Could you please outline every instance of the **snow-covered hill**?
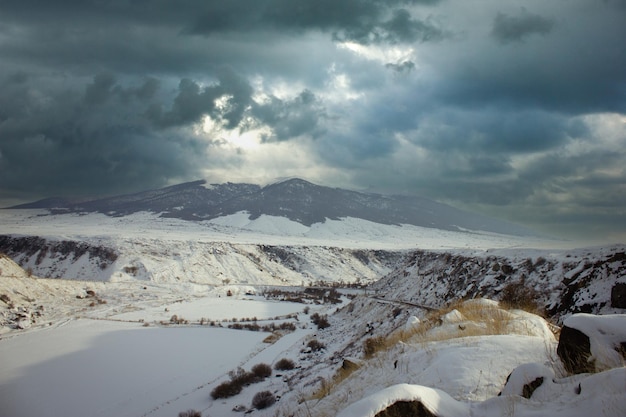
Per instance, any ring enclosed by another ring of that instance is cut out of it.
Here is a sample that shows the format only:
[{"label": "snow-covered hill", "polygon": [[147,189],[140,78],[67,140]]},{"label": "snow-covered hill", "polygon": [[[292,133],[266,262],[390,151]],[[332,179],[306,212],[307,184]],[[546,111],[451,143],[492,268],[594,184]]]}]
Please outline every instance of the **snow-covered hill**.
[{"label": "snow-covered hill", "polygon": [[386,225],[353,218],[333,220],[306,226],[283,217],[263,215],[255,219],[243,212],[206,221],[191,222],[144,212],[114,218],[100,213],[48,215],[45,210],[0,210],[0,251],[8,254],[23,267],[40,276],[103,281],[116,281],[132,279],[152,280],[156,282],[196,282],[216,285],[225,281],[274,285],[286,284],[291,285],[319,281],[370,282],[389,272],[407,249],[416,247],[445,248],[471,247],[482,248],[546,243],[537,239],[485,233],[452,231],[406,225]]},{"label": "snow-covered hill", "polygon": [[0,236],[0,250],[37,276],[109,282],[193,283],[220,286],[226,283],[249,285],[307,285],[321,281],[339,283],[372,283],[384,277],[372,287],[382,297],[389,297],[436,308],[453,299],[479,297],[503,298],[503,293],[522,286],[545,313],[556,318],[579,311],[598,313],[612,312],[611,292],[618,283],[626,282],[626,248],[622,246],[581,249],[539,249],[559,242],[484,233],[450,231],[412,226],[385,225],[349,218],[306,226],[283,217],[262,216],[254,220],[246,213],[238,213],[209,221],[191,222],[145,213],[114,217],[96,213],[88,214],[45,215],[39,210],[5,210],[0,212],[0,227],[6,234]]},{"label": "snow-covered hill", "polygon": [[158,213],[163,217],[197,221],[210,220],[243,212],[247,213],[252,221],[262,216],[281,217],[308,227],[331,220],[354,218],[385,225],[410,225],[452,231],[470,230],[521,236],[530,236],[536,233],[515,224],[465,211],[424,198],[405,196],[393,196],[358,192],[316,185],[300,179],[295,178],[261,187],[253,184],[207,184],[203,180],[138,193],[89,201],[75,202],[60,198],[49,199],[13,207],[19,209],[47,208],[54,213],[100,213],[118,217],[140,212]]},{"label": "snow-covered hill", "polygon": [[612,294],[626,283],[626,246],[618,245],[613,247],[564,250],[507,249],[484,251],[413,251],[394,271],[375,283],[371,288],[380,298],[405,301],[434,308],[438,308],[454,300],[481,297],[500,299],[525,298],[546,315],[555,319],[574,313],[581,312],[598,314],[621,313],[626,305],[612,301]]}]

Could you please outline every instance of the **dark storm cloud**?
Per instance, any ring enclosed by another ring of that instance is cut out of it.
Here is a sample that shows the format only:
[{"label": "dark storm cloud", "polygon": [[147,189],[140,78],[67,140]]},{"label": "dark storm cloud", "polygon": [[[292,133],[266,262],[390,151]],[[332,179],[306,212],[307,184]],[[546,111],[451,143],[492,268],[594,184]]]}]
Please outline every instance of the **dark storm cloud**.
[{"label": "dark storm cloud", "polygon": [[121,86],[112,74],[106,73],[97,75],[82,88],[67,90],[50,85],[42,86],[21,82],[5,81],[0,107],[9,111],[3,115],[0,125],[0,175],[3,179],[2,188],[6,191],[20,188],[27,183],[30,190],[38,193],[84,195],[115,192],[158,185],[168,178],[191,175],[197,168],[202,148],[194,137],[182,136],[176,132],[161,132],[154,129],[151,122],[143,116],[158,88],[155,80],[149,79],[128,87]]},{"label": "dark storm cloud", "polygon": [[477,111],[444,111],[431,115],[423,121],[420,129],[414,139],[415,143],[425,148],[438,151],[446,151],[457,150],[466,153],[483,152],[493,154],[517,154],[544,151],[563,145],[568,139],[586,133],[585,127],[560,115],[537,111],[505,111],[501,109],[488,109]]},{"label": "dark storm cloud", "polygon": [[619,121],[626,112],[626,28],[624,0],[527,1],[523,3],[492,0],[355,0],[105,1],[0,0],[0,176],[3,195],[15,195],[29,189],[34,198],[57,194],[94,194],[136,190],[194,178],[231,165],[254,176],[276,166],[245,165],[245,152],[228,154],[227,139],[240,134],[259,134],[261,151],[289,145],[311,158],[309,166],[319,163],[361,184],[411,191],[450,201],[504,207],[519,218],[541,212],[543,204],[554,210],[564,200],[562,212],[593,214],[593,207],[602,205],[607,220],[619,212],[626,166],[624,127]]},{"label": "dark storm cloud", "polygon": [[[240,123],[244,112],[251,102],[251,95],[253,91],[247,80],[241,77],[228,68],[224,68],[217,72],[218,82],[205,87],[201,86],[193,80],[185,78],[180,81],[177,94],[170,109],[164,112],[160,107],[153,107],[150,112],[151,119],[158,125],[165,127],[172,126],[182,126],[201,121],[202,117],[206,115],[211,115],[215,118],[224,120],[227,127],[234,128]],[[217,108],[216,100],[223,97],[228,97],[222,108]]]},{"label": "dark storm cloud", "polygon": [[365,45],[372,44],[389,44],[438,41],[452,35],[445,32],[434,19],[428,18],[423,20],[414,18],[406,9],[396,9],[388,20],[367,24],[362,24],[358,26],[340,30],[334,32],[333,39],[342,42],[350,41]]},{"label": "dark storm cloud", "polygon": [[396,42],[412,42],[418,40],[437,39],[443,37],[443,31],[434,25],[430,19],[424,20],[416,19],[402,6],[421,5],[435,5],[439,0],[346,0],[342,1],[330,0],[309,1],[305,0],[269,0],[253,2],[242,0],[236,0],[210,5],[191,26],[186,29],[185,33],[204,35],[230,31],[285,30],[294,32],[313,31],[331,32],[335,39],[352,41],[365,44],[389,41]]},{"label": "dark storm cloud", "polygon": [[272,134],[263,136],[263,141],[267,142],[274,141],[283,141],[293,139],[305,134],[317,137],[324,132],[320,122],[326,117],[325,109],[316,96],[310,90],[304,90],[298,96],[291,100],[283,100],[273,96],[269,98],[266,102],[254,105],[252,109],[251,114],[259,123],[271,126],[272,130]]},{"label": "dark storm cloud", "polygon": [[537,14],[534,14],[522,9],[519,15],[515,16],[511,16],[500,12],[495,17],[491,34],[497,40],[503,43],[516,42],[521,42],[531,35],[536,34],[545,35],[551,32],[555,24],[554,19],[541,16]]},{"label": "dark storm cloud", "polygon": [[398,73],[408,73],[414,70],[415,68],[415,64],[411,61],[406,60],[400,63],[389,63],[385,64],[385,67],[394,71]]},{"label": "dark storm cloud", "polygon": [[[626,25],[622,24],[625,15],[623,11],[606,7],[592,7],[594,2],[582,0],[571,7],[575,12],[561,11],[558,25],[546,36],[534,36],[526,42],[512,42],[507,44],[473,41],[477,47],[468,49],[469,40],[448,45],[445,55],[434,49],[426,51],[428,60],[439,71],[433,85],[434,100],[450,105],[463,107],[500,106],[506,108],[527,108],[544,109],[551,112],[565,112],[572,115],[598,112],[626,112],[626,90],[623,85],[626,80],[626,54],[616,39],[626,39]],[[517,33],[525,39],[523,27],[521,18]]]}]

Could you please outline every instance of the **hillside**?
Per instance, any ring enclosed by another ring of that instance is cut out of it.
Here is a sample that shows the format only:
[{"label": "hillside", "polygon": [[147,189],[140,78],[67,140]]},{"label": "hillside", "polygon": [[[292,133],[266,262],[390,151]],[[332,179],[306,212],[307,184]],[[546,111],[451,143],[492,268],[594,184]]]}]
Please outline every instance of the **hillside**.
[{"label": "hillside", "polygon": [[382,299],[399,300],[438,309],[453,300],[481,297],[510,300],[514,297],[525,297],[534,308],[555,319],[579,312],[602,314],[621,312],[626,305],[615,296],[626,283],[626,246],[614,246],[609,248],[593,248],[564,251],[509,249],[482,252],[474,251],[437,252],[433,251],[413,251],[395,270],[372,285],[371,289]]},{"label": "hillside", "polygon": [[385,225],[410,225],[452,231],[470,230],[520,236],[531,236],[535,233],[515,224],[465,211],[421,197],[385,195],[359,192],[316,185],[300,179],[290,179],[262,187],[252,184],[208,184],[203,180],[127,195],[110,197],[88,201],[72,202],[68,199],[52,198],[12,207],[12,209],[49,209],[51,213],[101,213],[111,216],[124,216],[143,211],[159,214],[163,217],[197,221],[210,220],[243,212],[249,215],[250,221],[265,216],[282,217],[308,227],[318,223],[346,218],[354,218]]},{"label": "hillside", "polygon": [[404,255],[404,251],[353,249],[319,246],[293,246],[250,244],[235,244],[223,242],[199,242],[163,239],[123,239],[92,241],[61,240],[37,237],[0,236],[0,250],[37,275],[52,278],[115,282],[133,280],[148,281],[156,283],[190,283],[220,285],[224,283],[260,285],[292,285],[311,284],[319,282],[370,283],[391,270]]},{"label": "hillside", "polygon": [[[505,253],[489,254],[418,251],[396,261],[397,268],[368,289],[346,290],[338,305],[332,303],[328,290],[279,287],[280,291],[260,286],[223,283],[215,287],[188,283],[133,279],[117,283],[34,278],[7,257],[0,257],[0,318],[2,322],[0,355],[14,359],[0,362],[0,411],[19,417],[41,414],[43,409],[77,417],[89,409],[101,417],[123,415],[165,417],[192,408],[206,415],[235,416],[246,410],[258,416],[282,416],[315,417],[376,415],[399,399],[419,400],[438,417],[455,417],[469,414],[530,416],[540,414],[581,417],[590,413],[600,416],[617,417],[624,414],[623,367],[613,368],[594,374],[571,375],[565,372],[556,352],[555,327],[540,317],[517,310],[501,309],[497,302],[479,299],[456,304],[442,292],[419,283],[422,274],[435,283],[435,273],[422,268],[450,265],[438,270],[437,275],[450,292],[473,261],[477,276],[483,264],[493,266],[496,261],[514,279],[517,270],[527,273],[521,258]],[[545,251],[532,251],[555,265],[541,269],[543,261],[536,267],[538,280],[548,282],[564,272],[574,288],[587,281],[589,289],[607,288],[609,283],[624,283],[621,247],[552,254]],[[294,369],[277,371],[228,398],[212,399],[210,395],[219,385],[264,363],[272,367],[285,358],[294,362]],[[507,385],[507,376],[516,369],[547,380],[530,399],[523,398],[519,376]],[[255,395],[266,391],[278,402],[265,409],[252,409]],[[286,323],[291,331],[231,330],[230,326],[277,326]],[[605,300],[601,312],[624,312],[624,307],[607,307],[609,293],[600,291],[595,301]],[[306,294],[318,294],[318,301],[291,302],[278,300],[299,299]],[[494,278],[487,272],[481,289],[503,295],[487,284]],[[420,308],[415,301],[432,302],[429,309]],[[273,257],[288,260],[273,248]],[[40,402],[28,399],[36,391]],[[575,309],[583,298],[573,297]],[[420,273],[411,276],[418,262]],[[572,314],[563,310],[561,318]]]}]

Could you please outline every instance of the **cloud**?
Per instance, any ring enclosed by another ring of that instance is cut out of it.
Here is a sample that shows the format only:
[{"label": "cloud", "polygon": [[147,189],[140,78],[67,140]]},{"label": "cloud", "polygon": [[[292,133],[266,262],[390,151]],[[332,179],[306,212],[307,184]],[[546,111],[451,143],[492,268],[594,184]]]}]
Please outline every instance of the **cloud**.
[{"label": "cloud", "polygon": [[[181,126],[200,122],[203,116],[210,115],[225,122],[225,127],[235,128],[241,121],[245,110],[251,102],[252,88],[247,80],[241,77],[229,68],[221,68],[217,74],[218,81],[202,88],[197,82],[187,78],[182,79],[178,86],[178,93],[174,99],[171,109],[164,111],[159,107],[153,107],[150,111],[150,116],[156,124],[164,127],[173,126]],[[222,103],[218,106],[218,99],[223,99]]]},{"label": "cloud", "polygon": [[428,18],[423,20],[414,18],[408,10],[404,9],[397,9],[392,12],[391,17],[387,20],[345,28],[337,30],[333,33],[333,39],[339,42],[353,42],[365,45],[372,44],[392,44],[437,41],[442,40],[452,35],[441,28],[439,24],[432,18]]},{"label": "cloud", "polygon": [[66,90],[57,85],[46,84],[45,80],[28,78],[28,82],[6,83],[1,107],[12,108],[0,125],[0,172],[5,192],[14,189],[17,193],[26,184],[31,192],[61,195],[88,195],[94,193],[111,193],[161,185],[170,178],[186,178],[196,172],[205,149],[201,141],[191,135],[182,135],[178,132],[167,133],[155,130],[143,114],[154,98],[157,82],[151,78],[124,88],[113,75],[106,73],[97,75],[81,89]]},{"label": "cloud", "polygon": [[252,3],[240,0],[236,0],[225,3],[210,3],[200,15],[183,33],[210,36],[215,33],[233,31],[284,31],[298,33],[313,31],[332,33],[334,39],[344,41],[348,40],[366,44],[388,41],[402,42],[424,41],[442,37],[443,32],[429,20],[423,21],[412,18],[411,13],[402,7],[421,5],[431,6],[437,4],[439,0],[400,0],[388,1],[366,0],[346,0],[342,1],[320,0],[315,2],[280,0],[263,0]]},{"label": "cloud", "polygon": [[389,69],[398,73],[409,73],[415,69],[415,63],[411,61],[407,60],[400,63],[389,63],[385,64],[385,67]]},{"label": "cloud", "polygon": [[262,140],[266,142],[292,140],[306,134],[312,137],[317,137],[325,132],[321,122],[326,116],[325,110],[323,105],[313,92],[308,90],[304,90],[292,100],[282,100],[275,96],[271,96],[265,102],[257,103],[252,107],[251,114],[257,121],[257,123],[270,127],[271,133],[263,136]]},{"label": "cloud", "polygon": [[546,35],[552,31],[555,25],[555,19],[543,17],[537,14],[534,14],[522,9],[518,16],[512,16],[499,12],[495,17],[491,34],[497,40],[502,43],[521,42],[533,34]]},{"label": "cloud", "polygon": [[31,199],[57,194],[97,194],[133,191],[214,174],[227,181],[299,174],[330,185],[370,187],[380,190],[420,194],[529,222],[539,218],[543,226],[560,223],[561,217],[594,219],[598,230],[620,215],[626,160],[623,118],[626,113],[626,56],[621,40],[626,39],[625,10],[623,0],[571,0],[566,3],[527,0],[525,7],[496,0],[481,0],[478,4],[457,0],[332,0],[311,1],[275,0],[211,2],[154,0],[150,2],[116,0],[100,2],[26,0],[2,3],[0,18],[0,179],[0,198],[17,197]]}]

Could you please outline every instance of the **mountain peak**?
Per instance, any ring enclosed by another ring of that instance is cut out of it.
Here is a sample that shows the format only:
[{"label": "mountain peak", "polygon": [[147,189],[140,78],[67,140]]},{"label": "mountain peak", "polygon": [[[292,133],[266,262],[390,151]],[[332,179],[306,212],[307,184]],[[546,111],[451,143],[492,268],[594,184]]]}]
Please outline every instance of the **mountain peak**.
[{"label": "mountain peak", "polygon": [[[65,201],[61,199],[52,200],[55,204],[38,204],[37,208],[47,208],[54,212],[98,212],[113,216],[122,216],[141,211],[158,213],[163,217],[178,218],[186,220],[209,220],[246,211],[253,221],[263,215],[283,217],[306,226],[311,226],[315,223],[324,223],[327,219],[338,220],[348,218],[355,218],[386,225],[410,225],[454,231],[467,230],[483,231],[513,235],[532,235],[532,232],[516,225],[465,211],[420,197],[383,195],[359,192],[317,185],[303,179],[291,177],[263,186],[242,183],[208,184],[206,180],[198,180],[154,190],[79,203],[68,203],[63,207],[58,206]],[[33,204],[15,208],[34,208]]]}]

